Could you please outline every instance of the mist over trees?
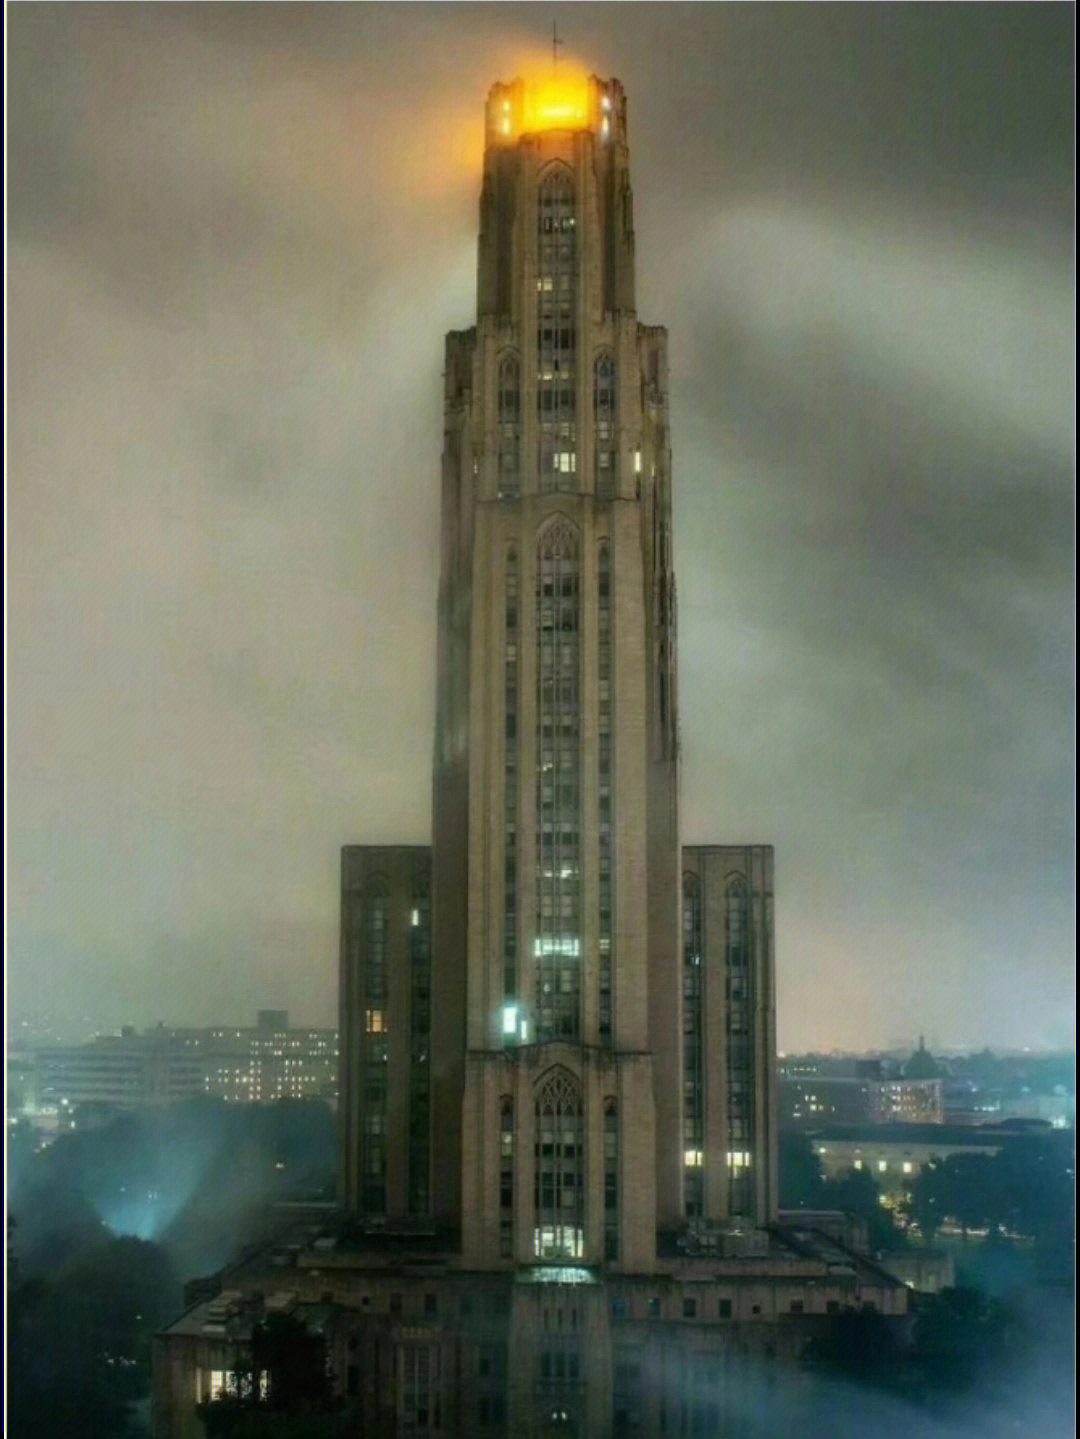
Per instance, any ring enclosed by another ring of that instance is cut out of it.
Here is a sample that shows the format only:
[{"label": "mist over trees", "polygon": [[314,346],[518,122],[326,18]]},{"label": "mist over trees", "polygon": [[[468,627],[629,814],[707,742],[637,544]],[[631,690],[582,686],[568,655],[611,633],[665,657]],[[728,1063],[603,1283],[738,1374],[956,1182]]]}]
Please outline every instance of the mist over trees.
[{"label": "mist over trees", "polygon": [[[43,1148],[26,1125],[9,1132],[9,1242],[8,1432],[16,1439],[146,1439],[151,1337],[180,1314],[185,1280],[216,1271],[241,1250],[273,1233],[275,1200],[332,1198],[336,1152],[335,1118],[321,1101],[285,1101],[265,1107],[204,1100],[137,1114],[84,1113],[79,1127]],[[996,1156],[958,1156],[928,1164],[909,1184],[905,1219],[917,1222],[924,1244],[948,1225],[989,1232],[985,1240],[951,1241],[958,1258],[959,1285],[934,1296],[915,1296],[911,1344],[899,1350],[873,1314],[853,1313],[807,1355],[805,1372],[784,1399],[803,1436],[905,1432],[913,1439],[989,1439],[1020,1432],[1056,1437],[1070,1412],[1073,1165],[1072,1135],[1054,1132],[1013,1137]],[[325,1391],[306,1393],[304,1374],[325,1374],[324,1358],[290,1367],[282,1357],[289,1347],[302,1356],[304,1345],[268,1331],[259,1366],[278,1377],[275,1403],[225,1405],[208,1415],[208,1439],[333,1439],[350,1430],[347,1411],[325,1407]],[[883,1255],[912,1242],[881,1203],[878,1183],[867,1170],[827,1181],[808,1137],[784,1132],[779,1145],[782,1208],[842,1209],[866,1223],[870,1249]],[[747,1433],[788,1433],[775,1414],[777,1376],[762,1380],[760,1402],[746,1418]]]},{"label": "mist over trees", "polygon": [[158,1110],[76,1116],[77,1127],[41,1149],[30,1126],[15,1126],[9,1135],[8,1432],[19,1439],[132,1439],[147,1434],[151,1336],[177,1318],[183,1303],[183,1281],[218,1269],[244,1248],[273,1232],[275,1200],[332,1198],[336,1143],[335,1119],[325,1102],[292,1100],[243,1107],[208,1098]]}]

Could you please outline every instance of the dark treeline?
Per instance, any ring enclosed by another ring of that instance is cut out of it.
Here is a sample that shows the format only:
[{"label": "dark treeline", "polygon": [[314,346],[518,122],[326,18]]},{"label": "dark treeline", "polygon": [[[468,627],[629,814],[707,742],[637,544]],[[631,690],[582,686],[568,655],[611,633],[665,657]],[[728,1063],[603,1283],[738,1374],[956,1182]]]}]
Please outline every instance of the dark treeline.
[{"label": "dark treeline", "polygon": [[1049,1130],[1007,1136],[997,1154],[958,1153],[930,1161],[907,1183],[905,1196],[896,1216],[882,1204],[880,1188],[870,1171],[852,1169],[840,1178],[826,1179],[810,1138],[796,1131],[782,1133],[780,1148],[780,1199],[783,1208],[835,1209],[854,1215],[867,1225],[870,1250],[884,1255],[910,1245],[909,1225],[916,1225],[921,1241],[932,1244],[944,1226],[983,1233],[991,1246],[997,1241],[1018,1239],[1031,1241],[1032,1279],[1047,1284],[1071,1285],[1075,1255],[1074,1232],[1074,1133]]},{"label": "dark treeline", "polygon": [[272,1233],[274,1201],[332,1198],[336,1142],[335,1117],[321,1100],[238,1106],[208,1099],[137,1113],[84,1112],[75,1116],[75,1128],[44,1147],[30,1126],[13,1127],[8,1144],[8,1432],[19,1439],[122,1439],[147,1434],[151,1336],[179,1315],[185,1279],[218,1270],[240,1250]]}]

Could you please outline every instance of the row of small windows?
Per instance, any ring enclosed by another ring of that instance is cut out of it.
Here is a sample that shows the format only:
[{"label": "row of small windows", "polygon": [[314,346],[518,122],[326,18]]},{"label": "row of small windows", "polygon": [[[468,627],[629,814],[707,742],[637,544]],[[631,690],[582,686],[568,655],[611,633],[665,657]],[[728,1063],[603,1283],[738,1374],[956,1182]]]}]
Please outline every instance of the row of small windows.
[{"label": "row of small windows", "polygon": [[[388,1085],[388,961],[389,891],[384,881],[374,881],[354,907],[352,925],[355,975],[362,992],[362,1028],[360,1058],[360,1151],[359,1162],[360,1206],[363,1212],[375,1217],[386,1213]],[[426,881],[415,879],[408,932],[409,1033],[410,1070],[408,1100],[408,1204],[410,1213],[423,1215],[429,1207],[430,1049],[431,1005],[430,902]]]}]

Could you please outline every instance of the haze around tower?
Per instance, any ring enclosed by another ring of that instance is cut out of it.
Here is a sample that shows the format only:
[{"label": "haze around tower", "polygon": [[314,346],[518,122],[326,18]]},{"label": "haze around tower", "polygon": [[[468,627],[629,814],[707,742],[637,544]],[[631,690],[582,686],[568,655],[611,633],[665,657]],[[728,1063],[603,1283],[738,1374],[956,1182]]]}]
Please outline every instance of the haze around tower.
[{"label": "haze around tower", "polygon": [[[441,333],[466,323],[475,299],[475,199],[487,85],[549,58],[548,15],[513,6],[42,7],[10,12],[9,997],[17,1016],[45,1015],[66,1035],[123,1022],[239,1020],[278,1002],[302,1022],[330,1022],[334,1011],[336,856],[341,843],[426,837],[430,799]],[[684,834],[766,838],[776,851],[780,1047],[868,1047],[925,1032],[935,1046],[1072,1044],[1072,556],[1071,13],[1064,7],[579,6],[565,16],[575,62],[622,80],[630,99],[640,315],[670,329]]]}]

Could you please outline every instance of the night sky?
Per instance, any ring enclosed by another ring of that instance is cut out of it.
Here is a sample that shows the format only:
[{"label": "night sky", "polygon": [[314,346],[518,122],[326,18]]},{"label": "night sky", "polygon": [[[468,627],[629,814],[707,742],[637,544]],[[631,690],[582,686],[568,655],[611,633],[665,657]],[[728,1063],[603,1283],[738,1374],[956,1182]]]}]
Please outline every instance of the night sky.
[{"label": "night sky", "polygon": [[257,1007],[288,1006],[296,1023],[336,1023],[338,848],[346,842],[425,842],[429,837],[443,332],[472,324],[483,105],[490,83],[549,68],[552,19],[564,33],[566,61],[623,81],[628,98],[641,319],[670,329],[685,840],[775,844],[780,1049],[865,1048],[926,1036],[940,1047],[1072,1045],[1073,551],[1072,6],[363,5],[19,5],[9,8],[9,995],[15,1020],[35,1018],[72,1037],[125,1022],[252,1022]]}]

